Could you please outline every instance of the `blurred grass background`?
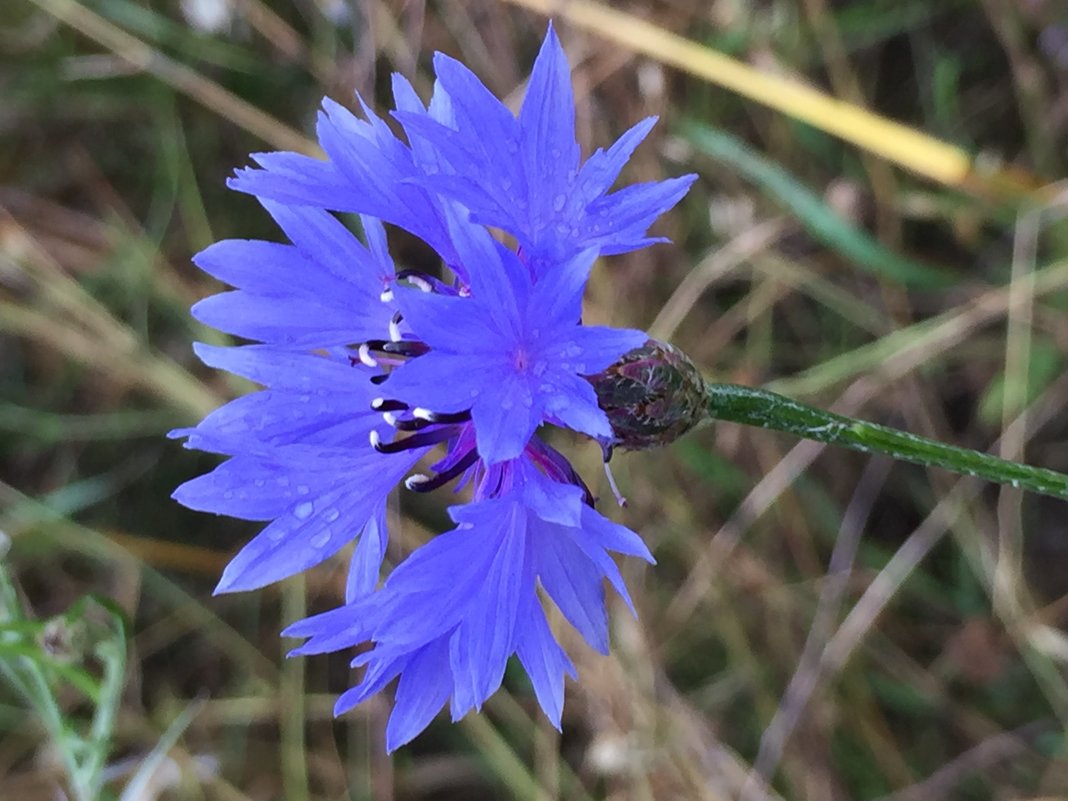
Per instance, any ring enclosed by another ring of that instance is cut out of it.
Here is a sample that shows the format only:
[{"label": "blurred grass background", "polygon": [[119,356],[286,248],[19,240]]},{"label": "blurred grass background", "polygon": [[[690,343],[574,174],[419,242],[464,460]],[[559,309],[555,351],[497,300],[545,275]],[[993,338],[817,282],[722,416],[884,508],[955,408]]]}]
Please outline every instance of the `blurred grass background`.
[{"label": "blurred grass background", "polygon": [[[332,700],[351,680],[344,655],[284,661],[283,623],[341,601],[342,559],[265,593],[211,598],[220,568],[255,527],[184,511],[167,497],[176,485],[215,464],[162,436],[248,388],[197,365],[189,342],[223,340],[190,321],[188,305],[219,288],[189,264],[190,255],[221,237],[278,237],[254,200],[225,191],[223,179],[257,149],[313,149],[314,113],[324,93],[352,106],[354,90],[387,109],[389,73],[401,71],[427,96],[433,50],[459,56],[499,95],[517,103],[552,2],[373,0],[4,0],[0,12],[0,527],[13,541],[6,559],[34,616],[47,619],[90,592],[114,599],[130,620],[129,670],[108,767],[113,793],[184,709],[204,703],[139,799],[756,799],[1068,799],[1068,637],[1068,508],[1062,503],[728,425],[705,429],[664,451],[621,456],[614,464],[630,508],[603,510],[643,533],[660,564],[624,566],[641,617],[635,621],[613,600],[614,653],[596,656],[561,627],[582,679],[569,685],[562,736],[542,720],[520,670],[478,715],[453,726],[443,719],[391,759],[381,749],[389,702],[379,697],[334,722]],[[716,379],[765,385],[798,398],[956,443],[1068,471],[1065,358],[1068,347],[1068,231],[1062,187],[1068,140],[1068,10],[1057,0],[662,0],[654,2],[559,4],[555,19],[574,69],[580,139],[587,153],[652,113],[662,121],[625,171],[627,182],[698,171],[699,184],[656,228],[675,243],[606,261],[591,284],[590,319],[650,329],[680,346]],[[57,799],[63,779],[55,753],[19,698],[0,686],[0,799]],[[441,527],[447,493],[395,507],[393,562]],[[87,714],[85,698],[69,688],[60,694],[71,720]],[[576,451],[583,475],[600,482],[596,449]],[[426,253],[405,242],[397,256],[410,263]]]}]

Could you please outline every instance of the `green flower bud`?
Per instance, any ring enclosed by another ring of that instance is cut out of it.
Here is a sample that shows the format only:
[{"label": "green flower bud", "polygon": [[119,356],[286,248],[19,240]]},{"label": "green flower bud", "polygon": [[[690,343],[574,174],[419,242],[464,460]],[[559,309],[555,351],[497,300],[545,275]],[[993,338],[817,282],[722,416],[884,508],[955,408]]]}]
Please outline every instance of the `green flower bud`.
[{"label": "green flower bud", "polygon": [[587,377],[596,391],[599,406],[607,415],[613,431],[613,440],[602,443],[608,458],[615,446],[630,450],[639,450],[667,445],[685,434],[706,416],[704,398],[704,382],[701,374],[686,355],[669,344],[650,339],[642,346],[627,353],[617,362],[599,374]]}]

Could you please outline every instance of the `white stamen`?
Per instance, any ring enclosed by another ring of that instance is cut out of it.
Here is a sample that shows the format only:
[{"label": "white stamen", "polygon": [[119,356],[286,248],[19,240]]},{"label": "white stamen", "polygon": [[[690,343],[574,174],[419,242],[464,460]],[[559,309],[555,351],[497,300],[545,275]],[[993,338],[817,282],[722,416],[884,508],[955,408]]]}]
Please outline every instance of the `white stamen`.
[{"label": "white stamen", "polygon": [[622,508],[626,508],[628,505],[626,498],[620,493],[609,464],[606,460],[604,464],[605,471],[610,488],[618,504]]},{"label": "white stamen", "polygon": [[434,413],[430,410],[421,407],[417,407],[411,410],[413,417],[430,422],[434,422],[435,418]]},{"label": "white stamen", "polygon": [[431,479],[427,476],[422,474],[413,474],[405,479],[405,487],[410,490],[413,490],[417,486],[428,483]]},{"label": "white stamen", "polygon": [[409,282],[425,293],[429,293],[433,291],[432,284],[421,277],[416,275],[410,275],[405,278]]},{"label": "white stamen", "polygon": [[372,429],[369,434],[369,439],[370,443],[373,448],[377,449],[381,443],[381,438],[377,430]]},{"label": "white stamen", "polygon": [[370,350],[367,344],[363,343],[359,347],[358,353],[360,362],[371,368],[375,368],[379,366],[377,361],[371,355]]},{"label": "white stamen", "polygon": [[390,412],[385,412],[382,416],[386,423],[393,427],[396,427],[398,419],[394,413]]},{"label": "white stamen", "polygon": [[380,293],[380,298],[381,302],[387,303],[392,302],[394,297],[392,287],[388,287]]},{"label": "white stamen", "polygon": [[399,325],[399,315],[395,315],[389,324],[389,329],[390,337],[393,342],[399,342],[402,338]]},{"label": "white stamen", "polygon": [[378,410],[381,406],[385,404],[385,398],[381,397],[377,397],[371,401],[370,406],[372,410]]}]

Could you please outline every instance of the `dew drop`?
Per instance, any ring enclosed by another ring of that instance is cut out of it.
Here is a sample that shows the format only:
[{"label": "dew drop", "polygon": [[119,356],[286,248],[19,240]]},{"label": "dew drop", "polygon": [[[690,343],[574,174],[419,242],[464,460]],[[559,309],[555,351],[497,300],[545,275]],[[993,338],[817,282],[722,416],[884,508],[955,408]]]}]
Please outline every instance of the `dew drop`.
[{"label": "dew drop", "polygon": [[258,479],[254,480],[254,485],[259,488],[263,487],[265,483],[266,482],[262,479]]},{"label": "dew drop", "polygon": [[307,485],[298,485],[296,489],[297,494],[301,496],[307,495],[310,491]]},{"label": "dew drop", "polygon": [[553,202],[553,208],[555,212],[559,212],[563,210],[566,200],[566,196],[562,193],[555,196]]},{"label": "dew drop", "polygon": [[329,543],[331,536],[330,529],[325,528],[308,540],[311,547],[317,550],[323,548]]},{"label": "dew drop", "polygon": [[335,521],[339,518],[340,514],[338,510],[333,508],[323,512],[322,516],[323,520],[329,523]]},{"label": "dew drop", "polygon": [[307,520],[311,515],[314,508],[312,502],[302,502],[293,509],[294,516],[301,520]]},{"label": "dew drop", "polygon": [[543,360],[539,360],[533,365],[532,369],[532,373],[536,376],[540,376],[544,374],[547,368],[547,363]]},{"label": "dew drop", "polygon": [[223,493],[223,495],[224,499],[228,500],[233,498],[234,494],[233,491],[228,490]]},{"label": "dew drop", "polygon": [[278,486],[283,487],[288,487],[290,483],[289,477],[282,476],[277,479]]}]

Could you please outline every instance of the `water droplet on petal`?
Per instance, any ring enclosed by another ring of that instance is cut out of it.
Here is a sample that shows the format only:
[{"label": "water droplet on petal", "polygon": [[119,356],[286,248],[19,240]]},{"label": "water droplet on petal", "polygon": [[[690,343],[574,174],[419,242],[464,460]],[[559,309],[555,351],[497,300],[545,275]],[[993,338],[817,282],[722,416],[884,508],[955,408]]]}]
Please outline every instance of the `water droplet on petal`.
[{"label": "water droplet on petal", "polygon": [[298,485],[296,489],[297,494],[303,496],[308,494],[310,490],[309,490],[308,486],[304,485]]},{"label": "water droplet on petal", "polygon": [[553,202],[553,209],[555,212],[559,212],[563,210],[566,200],[566,196],[562,193],[555,196]]},{"label": "water droplet on petal", "polygon": [[323,548],[329,543],[331,536],[331,532],[329,528],[325,528],[308,540],[311,547],[317,550]]},{"label": "water droplet on petal", "polygon": [[302,502],[293,509],[294,516],[301,520],[305,520],[310,517],[314,509],[312,502]]},{"label": "water droplet on petal", "polygon": [[265,483],[266,482],[262,479],[256,479],[253,484],[257,487],[263,487]]},{"label": "water droplet on petal", "polygon": [[228,490],[223,493],[223,495],[224,499],[228,500],[233,498],[234,494],[233,491]]},{"label": "water droplet on petal", "polygon": [[328,522],[334,522],[339,518],[340,514],[337,509],[330,509],[323,512],[322,517],[324,521]]}]

